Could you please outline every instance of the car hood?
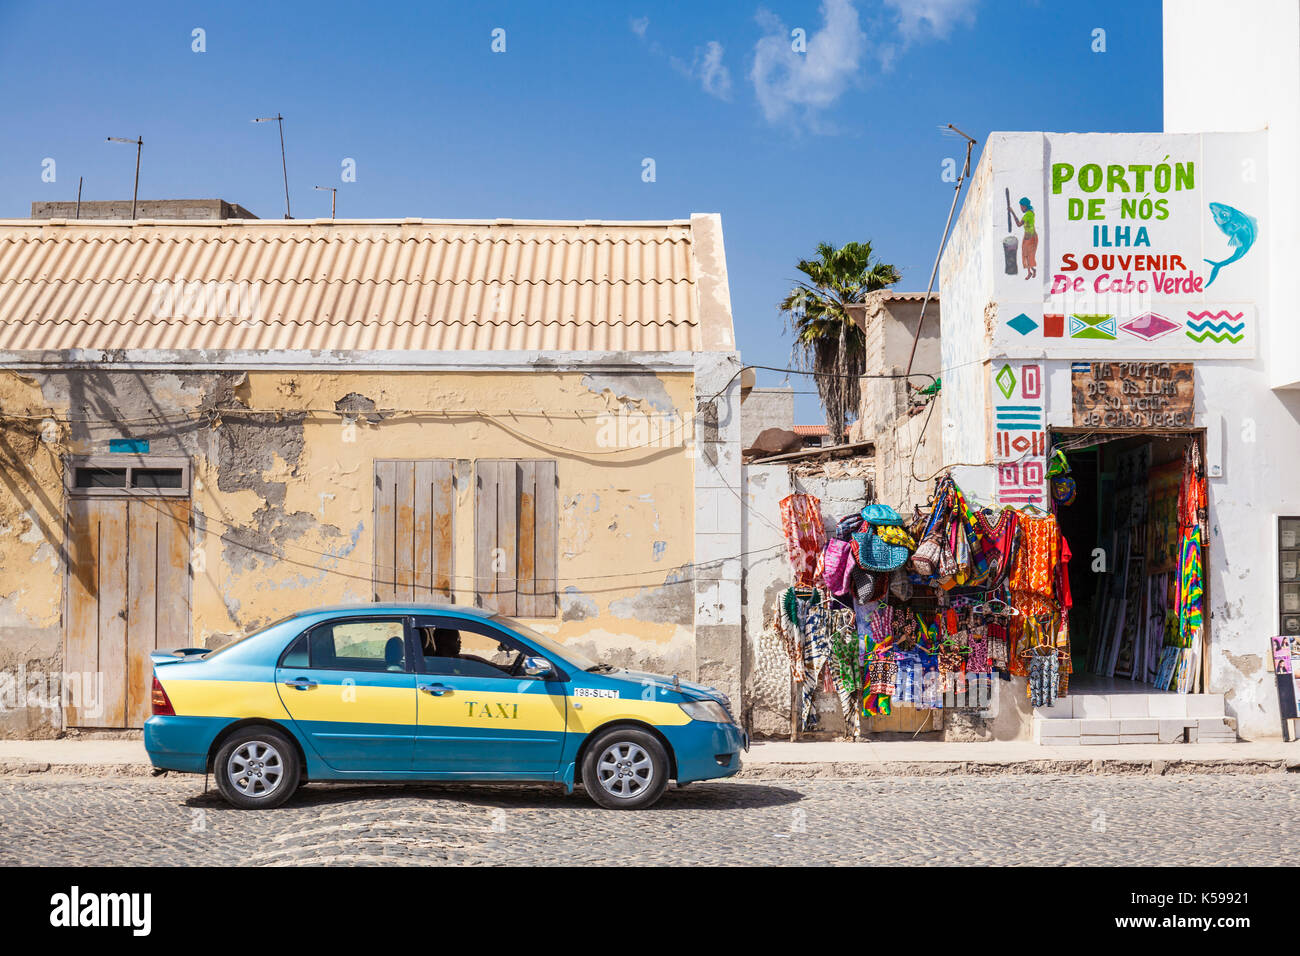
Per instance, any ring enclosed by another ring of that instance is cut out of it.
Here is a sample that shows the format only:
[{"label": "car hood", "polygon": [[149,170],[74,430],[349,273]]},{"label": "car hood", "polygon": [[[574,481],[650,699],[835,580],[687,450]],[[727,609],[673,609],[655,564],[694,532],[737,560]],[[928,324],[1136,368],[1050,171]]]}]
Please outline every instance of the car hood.
[{"label": "car hood", "polygon": [[715,688],[680,678],[676,679],[672,676],[653,673],[628,670],[621,670],[607,675],[612,677],[636,683],[640,687],[650,686],[666,691],[675,691],[679,689],[683,696],[689,699],[710,699],[720,702],[729,707],[729,701],[726,695]]}]

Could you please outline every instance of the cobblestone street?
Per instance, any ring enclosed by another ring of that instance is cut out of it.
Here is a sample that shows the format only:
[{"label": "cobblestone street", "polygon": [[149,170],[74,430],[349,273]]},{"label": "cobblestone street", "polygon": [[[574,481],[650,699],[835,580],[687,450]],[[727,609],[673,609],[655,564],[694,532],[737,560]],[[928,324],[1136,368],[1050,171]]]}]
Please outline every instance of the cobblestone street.
[{"label": "cobblestone street", "polygon": [[308,786],[278,811],[244,812],[229,808],[213,791],[203,795],[201,779],[14,777],[0,780],[0,864],[136,865],[571,864],[1034,864],[1261,865],[1279,862],[1278,850],[1300,837],[1300,774],[1271,775],[906,777],[854,781],[760,780],[699,784],[670,793],[650,812],[622,813],[599,810],[579,792],[570,798],[553,789],[451,786]]}]

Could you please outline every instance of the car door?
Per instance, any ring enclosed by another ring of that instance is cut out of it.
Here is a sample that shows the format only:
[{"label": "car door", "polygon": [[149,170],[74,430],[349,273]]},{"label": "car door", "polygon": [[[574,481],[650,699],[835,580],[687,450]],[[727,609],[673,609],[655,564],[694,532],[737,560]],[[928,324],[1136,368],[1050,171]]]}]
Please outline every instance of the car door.
[{"label": "car door", "polygon": [[416,677],[411,659],[407,618],[399,616],[346,617],[315,625],[293,641],[279,662],[275,678],[280,697],[296,725],[324,762],[336,771],[359,773],[409,772],[411,768],[416,714]]},{"label": "car door", "polygon": [[[557,771],[564,743],[566,720],[566,685],[555,670],[548,679],[522,676],[522,659],[538,654],[517,637],[484,621],[433,617],[415,619],[416,643],[421,652],[418,664],[414,767],[417,771],[457,776],[548,778]],[[454,655],[436,645],[450,633],[459,636],[459,653]]]}]

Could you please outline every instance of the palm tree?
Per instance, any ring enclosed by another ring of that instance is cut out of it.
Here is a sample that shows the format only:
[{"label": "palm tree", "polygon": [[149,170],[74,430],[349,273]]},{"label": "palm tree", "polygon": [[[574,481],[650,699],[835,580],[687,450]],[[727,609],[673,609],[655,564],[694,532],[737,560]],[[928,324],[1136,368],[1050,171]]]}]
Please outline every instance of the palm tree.
[{"label": "palm tree", "polygon": [[847,416],[856,410],[860,401],[859,378],[865,370],[865,345],[863,332],[851,319],[846,306],[861,302],[866,294],[898,282],[902,278],[894,266],[873,260],[870,241],[863,243],[851,242],[838,249],[828,243],[819,243],[815,259],[799,261],[797,269],[805,275],[778,305],[795,337],[792,354],[799,367],[813,372],[833,445],[845,443]]}]

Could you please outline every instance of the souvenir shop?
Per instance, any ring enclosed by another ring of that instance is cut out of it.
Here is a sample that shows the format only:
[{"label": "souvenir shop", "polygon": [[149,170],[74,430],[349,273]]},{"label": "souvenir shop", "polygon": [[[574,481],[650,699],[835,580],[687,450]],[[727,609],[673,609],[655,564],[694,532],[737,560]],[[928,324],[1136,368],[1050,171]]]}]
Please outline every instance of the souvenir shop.
[{"label": "souvenir shop", "polygon": [[[1205,488],[1198,438],[1057,434],[1047,470],[1051,509],[982,506],[970,500],[950,475],[938,478],[926,506],[904,516],[885,503],[868,503],[859,513],[825,516],[817,497],[794,493],[779,502],[791,580],[772,616],[791,671],[791,738],[822,729],[825,714],[815,700],[837,700],[846,735],[855,737],[897,727],[889,719],[899,711],[940,717],[946,711],[987,712],[1001,683],[1020,678],[1030,706],[1043,707],[1101,675],[1183,692],[1193,690],[1200,652]],[[1072,552],[1070,540],[1089,543]],[[940,721],[910,725],[934,729]]]}]

